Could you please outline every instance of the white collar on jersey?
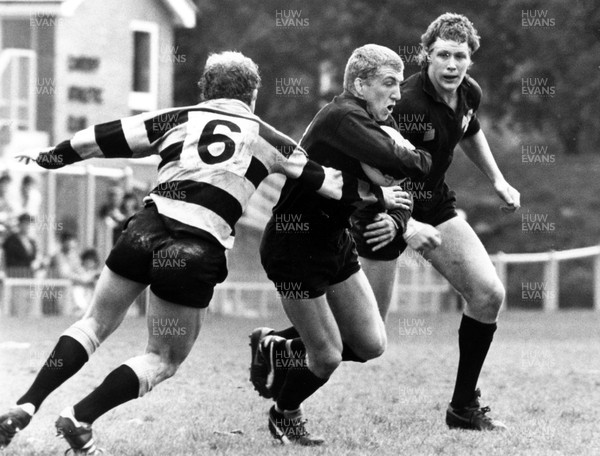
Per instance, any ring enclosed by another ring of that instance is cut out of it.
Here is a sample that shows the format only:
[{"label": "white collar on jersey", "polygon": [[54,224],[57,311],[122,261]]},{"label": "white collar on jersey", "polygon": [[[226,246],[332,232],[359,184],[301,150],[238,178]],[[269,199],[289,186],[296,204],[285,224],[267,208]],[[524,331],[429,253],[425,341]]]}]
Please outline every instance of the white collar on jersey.
[{"label": "white collar on jersey", "polygon": [[204,101],[197,106],[210,107],[217,109],[238,112],[241,114],[252,114],[250,107],[245,103],[240,100],[234,99],[222,98]]}]

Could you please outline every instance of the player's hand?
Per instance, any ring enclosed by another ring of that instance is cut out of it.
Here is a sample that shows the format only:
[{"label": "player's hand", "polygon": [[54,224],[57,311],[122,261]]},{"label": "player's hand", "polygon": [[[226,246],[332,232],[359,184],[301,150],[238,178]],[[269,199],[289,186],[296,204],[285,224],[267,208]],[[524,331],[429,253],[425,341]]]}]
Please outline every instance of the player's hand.
[{"label": "player's hand", "polygon": [[511,213],[516,211],[521,207],[520,200],[520,193],[516,189],[511,186],[505,181],[502,181],[494,184],[494,188],[499,197],[507,204],[499,208],[505,213]]},{"label": "player's hand", "polygon": [[411,218],[408,222],[406,231],[403,237],[409,247],[414,250],[423,253],[430,251],[440,246],[442,241],[440,232],[436,228],[431,225],[419,222]]},{"label": "player's hand", "polygon": [[43,153],[49,152],[54,148],[49,148],[29,150],[17,154],[14,158],[18,160],[18,161],[27,165],[31,162],[37,163],[39,156]]},{"label": "player's hand", "polygon": [[397,229],[392,217],[385,213],[378,213],[375,217],[372,223],[365,227],[364,237],[367,239],[366,243],[372,246],[372,250],[377,251],[392,242],[397,233]]},{"label": "player's hand", "polygon": [[412,210],[413,204],[412,199],[410,193],[403,191],[400,186],[393,186],[389,187],[381,187],[383,195],[385,209],[389,210],[394,209]]}]

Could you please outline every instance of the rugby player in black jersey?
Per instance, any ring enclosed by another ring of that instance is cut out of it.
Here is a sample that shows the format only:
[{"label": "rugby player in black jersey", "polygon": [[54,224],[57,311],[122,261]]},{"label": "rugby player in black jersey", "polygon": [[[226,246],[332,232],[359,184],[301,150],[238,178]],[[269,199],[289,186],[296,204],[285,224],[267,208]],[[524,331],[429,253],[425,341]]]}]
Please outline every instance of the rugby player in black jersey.
[{"label": "rugby player in black jersey", "polygon": [[[416,237],[409,240],[409,245],[420,252],[454,287],[464,298],[466,303],[459,331],[459,364],[453,396],[446,413],[448,427],[481,430],[505,429],[504,424],[488,416],[489,408],[480,406],[477,382],[495,331],[498,314],[504,298],[504,288],[484,247],[470,225],[461,217],[457,216],[455,195],[445,182],[445,174],[451,163],[456,145],[460,145],[468,157],[488,178],[497,194],[505,204],[504,211],[511,212],[520,207],[520,193],[509,185],[498,168],[476,115],[482,95],[479,84],[466,73],[472,62],[471,56],[479,47],[479,37],[471,22],[464,15],[445,13],[431,23],[421,38],[422,71],[404,80],[401,89],[402,97],[393,111],[400,133],[415,146],[425,148],[431,152],[433,163],[431,172],[425,180],[414,180],[406,186],[414,192],[413,218],[421,223],[437,229],[441,235],[441,245],[434,249]],[[406,245],[392,224],[364,229],[365,217],[360,209],[355,215],[353,235],[356,241],[361,262],[377,297],[380,310],[384,319],[390,304],[394,274],[398,257]],[[405,238],[411,234],[410,222]]]},{"label": "rugby player in black jersey", "polygon": [[[269,335],[259,329],[252,334],[253,356],[259,356],[267,361],[270,378],[260,394],[273,396],[276,402],[270,409],[268,425],[273,437],[284,443],[294,442],[303,445],[323,444],[323,439],[307,434],[301,425],[303,418],[301,404],[326,382],[342,360],[366,361],[382,355],[387,343],[385,328],[372,290],[359,264],[354,242],[348,232],[350,215],[356,209],[338,202],[334,204],[315,194],[305,185],[288,180],[264,232],[260,250],[262,263],[269,278],[275,283],[286,313],[300,336],[290,340],[278,335]],[[356,49],[348,60],[344,76],[344,91],[319,111],[300,140],[312,161],[364,177],[363,163],[395,178],[424,178],[430,170],[430,156],[426,151],[407,147],[393,139],[379,124],[395,125],[390,113],[400,96],[400,83],[403,78],[403,65],[399,56],[388,48],[370,44]],[[287,218],[302,221],[303,230],[285,230],[277,221]],[[401,233],[411,212],[408,208],[394,214],[394,221]],[[284,365],[288,367],[283,375],[276,375],[274,370]]]},{"label": "rugby player in black jersey", "polygon": [[[248,58],[237,52],[226,52],[208,57],[200,83],[203,102],[195,106],[146,113],[90,127],[52,149],[20,157],[25,161],[35,160],[38,165],[52,169],[93,157],[119,157],[136,158],[159,153],[162,159],[158,167],[158,184],[145,200],[145,207],[128,220],[123,232],[107,259],[89,308],[83,317],[65,331],[29,389],[8,412],[0,416],[0,448],[8,445],[16,433],[26,427],[47,396],[80,369],[103,341],[119,326],[132,302],[149,284],[148,343],[145,353],[128,360],[111,372],[97,388],[75,405],[64,409],[56,422],[57,431],[69,444],[74,455],[101,455],[94,441],[91,425],[97,418],[118,405],[142,396],[159,383],[174,375],[189,353],[198,335],[216,284],[223,281],[227,274],[225,250],[233,245],[235,225],[260,182],[270,173],[277,172],[306,183],[311,190],[340,203],[359,206],[379,201],[387,207],[404,207],[411,202],[398,188],[382,189],[336,170],[325,168],[307,159],[305,152],[296,143],[253,115],[260,79],[257,66]],[[176,327],[159,327],[164,321]]]},{"label": "rugby player in black jersey", "polygon": [[[385,320],[390,303],[398,257],[407,245],[422,254],[461,294],[467,301],[459,331],[460,358],[453,396],[446,413],[446,422],[449,427],[477,430],[503,430],[505,425],[487,415],[489,407],[480,407],[477,381],[495,331],[498,314],[504,298],[504,288],[485,249],[470,225],[456,213],[456,198],[445,182],[445,173],[451,163],[455,146],[459,144],[470,159],[487,176],[504,205],[503,212],[513,212],[520,207],[520,193],[508,184],[497,166],[476,115],[481,98],[481,88],[467,73],[472,55],[479,47],[479,37],[471,22],[464,15],[445,13],[432,22],[421,38],[422,71],[406,79],[401,85],[401,97],[394,110],[400,133],[412,144],[430,151],[432,155],[432,170],[426,179],[413,179],[404,187],[415,191],[413,215],[404,232],[396,225],[397,213],[390,211],[373,216],[371,208],[355,212],[352,217],[352,234],[356,242],[361,264],[375,294],[381,314]],[[263,397],[271,397],[279,385],[266,377],[269,367],[258,342],[269,334],[290,339],[298,336],[294,327],[277,332],[267,328],[257,328],[251,335],[252,358],[251,381]]]}]

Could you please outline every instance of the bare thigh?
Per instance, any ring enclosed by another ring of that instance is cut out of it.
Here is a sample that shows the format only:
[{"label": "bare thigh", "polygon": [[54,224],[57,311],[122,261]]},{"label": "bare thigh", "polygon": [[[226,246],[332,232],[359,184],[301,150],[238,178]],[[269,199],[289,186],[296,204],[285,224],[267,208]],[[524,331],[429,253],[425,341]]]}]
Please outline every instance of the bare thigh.
[{"label": "bare thigh", "polygon": [[360,270],[344,281],[329,287],[327,291],[327,299],[341,333],[342,340],[360,357],[366,360],[372,359],[381,355],[385,349],[387,342],[384,323],[381,317],[373,291],[364,272]]},{"label": "bare thigh", "polygon": [[392,295],[398,260],[396,259],[388,261],[374,260],[360,257],[361,266],[374,293],[381,317],[385,321],[391,302]]},{"label": "bare thigh", "polygon": [[99,341],[103,342],[121,323],[126,314],[128,309],[137,296],[146,288],[145,284],[138,283],[125,278],[113,272],[106,265],[102,271],[93,294],[92,300],[82,319],[83,320],[89,319],[92,323]]},{"label": "bare thigh", "polygon": [[328,378],[341,362],[342,340],[336,321],[330,308],[325,295],[311,299],[282,299],[284,309],[291,322],[298,332],[306,348],[308,367],[317,377]]},{"label": "bare thigh", "polygon": [[190,352],[198,336],[207,311],[207,308],[196,308],[179,305],[165,300],[158,297],[151,292],[147,315],[148,341],[146,352],[158,355],[164,363],[170,364],[175,368],[183,362]]},{"label": "bare thigh", "polygon": [[486,250],[474,231],[466,221],[459,217],[455,217],[435,227],[440,231],[442,239],[442,245],[424,255],[433,265],[467,301],[467,306],[465,314],[485,323],[492,323],[496,321],[499,309],[504,296],[504,290]]}]

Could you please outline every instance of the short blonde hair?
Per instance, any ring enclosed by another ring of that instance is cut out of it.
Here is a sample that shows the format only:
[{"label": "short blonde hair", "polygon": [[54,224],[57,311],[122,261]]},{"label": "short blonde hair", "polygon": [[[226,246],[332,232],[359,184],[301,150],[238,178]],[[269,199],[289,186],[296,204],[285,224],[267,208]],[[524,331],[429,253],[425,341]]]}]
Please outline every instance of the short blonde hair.
[{"label": "short blonde hair", "polygon": [[352,91],[354,82],[356,78],[369,79],[377,75],[380,68],[384,66],[389,66],[399,72],[403,72],[404,65],[399,55],[390,49],[386,47],[374,44],[367,44],[354,50],[347,63],[344,74],[344,89],[348,91]]}]

